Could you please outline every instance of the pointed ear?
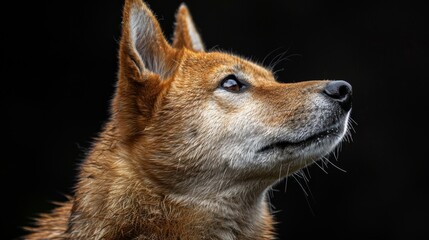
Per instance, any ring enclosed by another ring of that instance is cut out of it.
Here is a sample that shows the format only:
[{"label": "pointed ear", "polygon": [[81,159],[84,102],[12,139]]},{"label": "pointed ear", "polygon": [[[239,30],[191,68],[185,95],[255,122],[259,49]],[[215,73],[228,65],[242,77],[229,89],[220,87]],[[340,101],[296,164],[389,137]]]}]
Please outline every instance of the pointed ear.
[{"label": "pointed ear", "polygon": [[205,51],[204,45],[192,19],[191,15],[188,9],[184,3],[182,3],[176,15],[176,23],[174,36],[173,43],[173,48],[187,48],[194,51]]},{"label": "pointed ear", "polygon": [[140,0],[126,0],[123,11],[122,34],[120,46],[120,70],[122,70],[129,74],[142,75],[146,73],[154,73],[164,78],[170,74],[172,70],[173,61],[172,57],[173,53],[173,49],[168,43],[164,36],[157,20],[149,8]]},{"label": "pointed ear", "polygon": [[167,78],[174,70],[175,66],[174,56],[177,51],[169,45],[162,32],[158,22],[148,7],[140,0],[126,0],[124,6],[123,12],[122,33],[119,52],[119,73],[116,88],[115,96],[112,102],[112,119],[115,124],[115,128],[123,139],[132,138],[140,133],[152,116],[155,108],[157,98],[163,90],[163,80]]}]

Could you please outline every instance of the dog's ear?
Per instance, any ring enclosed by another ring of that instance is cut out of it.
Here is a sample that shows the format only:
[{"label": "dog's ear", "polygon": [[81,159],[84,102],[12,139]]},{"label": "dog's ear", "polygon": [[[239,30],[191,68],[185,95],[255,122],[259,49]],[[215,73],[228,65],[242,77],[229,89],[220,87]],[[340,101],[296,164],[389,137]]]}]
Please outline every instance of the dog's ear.
[{"label": "dog's ear", "polygon": [[144,128],[148,121],[153,115],[158,97],[163,90],[166,84],[165,80],[174,72],[175,66],[175,53],[178,51],[171,47],[164,36],[157,20],[148,7],[140,0],[126,0],[124,6],[123,12],[122,31],[119,53],[119,68],[118,81],[115,96],[112,103],[112,118],[117,130],[123,138],[131,138],[141,132]]},{"label": "dog's ear", "polygon": [[194,51],[205,51],[204,45],[192,19],[191,15],[188,9],[184,3],[182,3],[176,15],[176,23],[173,42],[173,47],[179,49],[184,47]]},{"label": "dog's ear", "polygon": [[173,61],[172,56],[174,51],[165,38],[158,22],[156,18],[149,8],[140,0],[126,0],[123,11],[122,34],[120,45],[120,70],[126,71],[127,75],[143,75],[151,73],[157,74],[162,78],[166,78],[172,71]]}]

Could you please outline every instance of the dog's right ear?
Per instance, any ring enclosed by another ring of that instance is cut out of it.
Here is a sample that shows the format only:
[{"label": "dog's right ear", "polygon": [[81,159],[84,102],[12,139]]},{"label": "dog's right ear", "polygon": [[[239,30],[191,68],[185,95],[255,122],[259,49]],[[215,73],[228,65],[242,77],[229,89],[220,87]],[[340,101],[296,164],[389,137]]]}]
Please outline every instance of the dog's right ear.
[{"label": "dog's right ear", "polygon": [[172,58],[173,50],[165,38],[158,22],[156,18],[148,7],[140,0],[126,0],[123,11],[122,34],[120,45],[120,70],[126,71],[124,73],[132,76],[125,76],[130,77],[153,73],[158,75],[164,79],[171,73],[174,62]]},{"label": "dog's right ear", "polygon": [[175,61],[174,61],[176,50],[170,46],[164,36],[157,20],[148,7],[140,0],[126,0],[124,6],[123,12],[122,31],[119,53],[119,68],[118,81],[115,96],[112,103],[112,118],[115,123],[116,129],[121,134],[122,139],[131,138],[142,131],[154,112],[157,98],[163,90],[166,80],[175,69]]}]

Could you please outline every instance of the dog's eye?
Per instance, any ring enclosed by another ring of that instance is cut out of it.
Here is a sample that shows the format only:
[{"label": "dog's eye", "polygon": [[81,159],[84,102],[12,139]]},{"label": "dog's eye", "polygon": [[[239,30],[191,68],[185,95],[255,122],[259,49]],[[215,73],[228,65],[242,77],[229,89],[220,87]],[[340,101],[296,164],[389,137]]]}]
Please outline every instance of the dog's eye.
[{"label": "dog's eye", "polygon": [[229,75],[222,80],[220,87],[230,92],[237,93],[241,92],[247,87],[245,84],[238,80],[236,76],[234,75]]}]

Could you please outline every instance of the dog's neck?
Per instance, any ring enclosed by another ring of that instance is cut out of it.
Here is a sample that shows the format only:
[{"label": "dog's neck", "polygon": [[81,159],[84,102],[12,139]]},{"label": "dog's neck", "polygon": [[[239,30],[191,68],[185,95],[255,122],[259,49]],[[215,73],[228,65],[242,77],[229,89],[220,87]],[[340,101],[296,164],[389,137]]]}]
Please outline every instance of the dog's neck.
[{"label": "dog's neck", "polygon": [[[250,183],[235,184],[231,186],[220,176],[209,181],[188,181],[180,184],[190,184],[185,191],[167,191],[156,182],[151,180],[151,176],[136,168],[131,159],[127,159],[128,154],[120,146],[111,133],[107,130],[99,140],[104,144],[96,144],[107,148],[95,148],[82,166],[80,180],[76,193],[69,232],[73,233],[73,229],[90,229],[96,233],[80,233],[71,237],[90,237],[94,234],[100,234],[109,237],[138,237],[140,232],[154,231],[153,236],[166,234],[170,236],[180,235],[186,233],[193,235],[198,234],[208,236],[216,236],[220,239],[258,239],[262,236],[271,236],[272,222],[266,202],[266,188],[261,185]],[[171,227],[162,229],[163,233],[157,232],[160,224]],[[104,220],[102,221],[90,221],[95,218]],[[127,235],[123,235],[125,230],[129,231]],[[179,184],[177,189],[183,188]],[[88,223],[95,226],[88,227]]]},{"label": "dog's neck", "polygon": [[[206,231],[210,231],[207,235],[212,236],[216,239],[261,239],[261,235],[267,235],[266,230],[271,228],[271,217],[266,199],[266,194],[269,184],[264,182],[250,181],[237,181],[236,179],[226,177],[230,174],[213,174],[215,175],[204,174],[210,177],[201,179],[199,178],[184,180],[179,177],[182,182],[176,182],[175,188],[165,193],[166,198],[175,205],[183,206],[188,209],[194,209],[196,214],[200,214],[206,219],[201,219],[202,222],[196,222],[200,227],[204,227]],[[173,173],[171,177],[173,180],[177,173]],[[266,225],[269,221],[269,226]]]},{"label": "dog's neck", "polygon": [[232,189],[217,192],[217,194],[207,193],[206,196],[197,189],[198,194],[190,195],[180,195],[172,194],[168,196],[174,201],[185,205],[203,212],[209,216],[211,223],[206,226],[211,226],[212,230],[210,235],[216,236],[220,239],[251,239],[256,236],[258,236],[265,226],[267,218],[270,218],[265,200],[266,194],[264,193],[255,194],[250,192],[253,187],[247,186],[247,189],[236,187]]}]

